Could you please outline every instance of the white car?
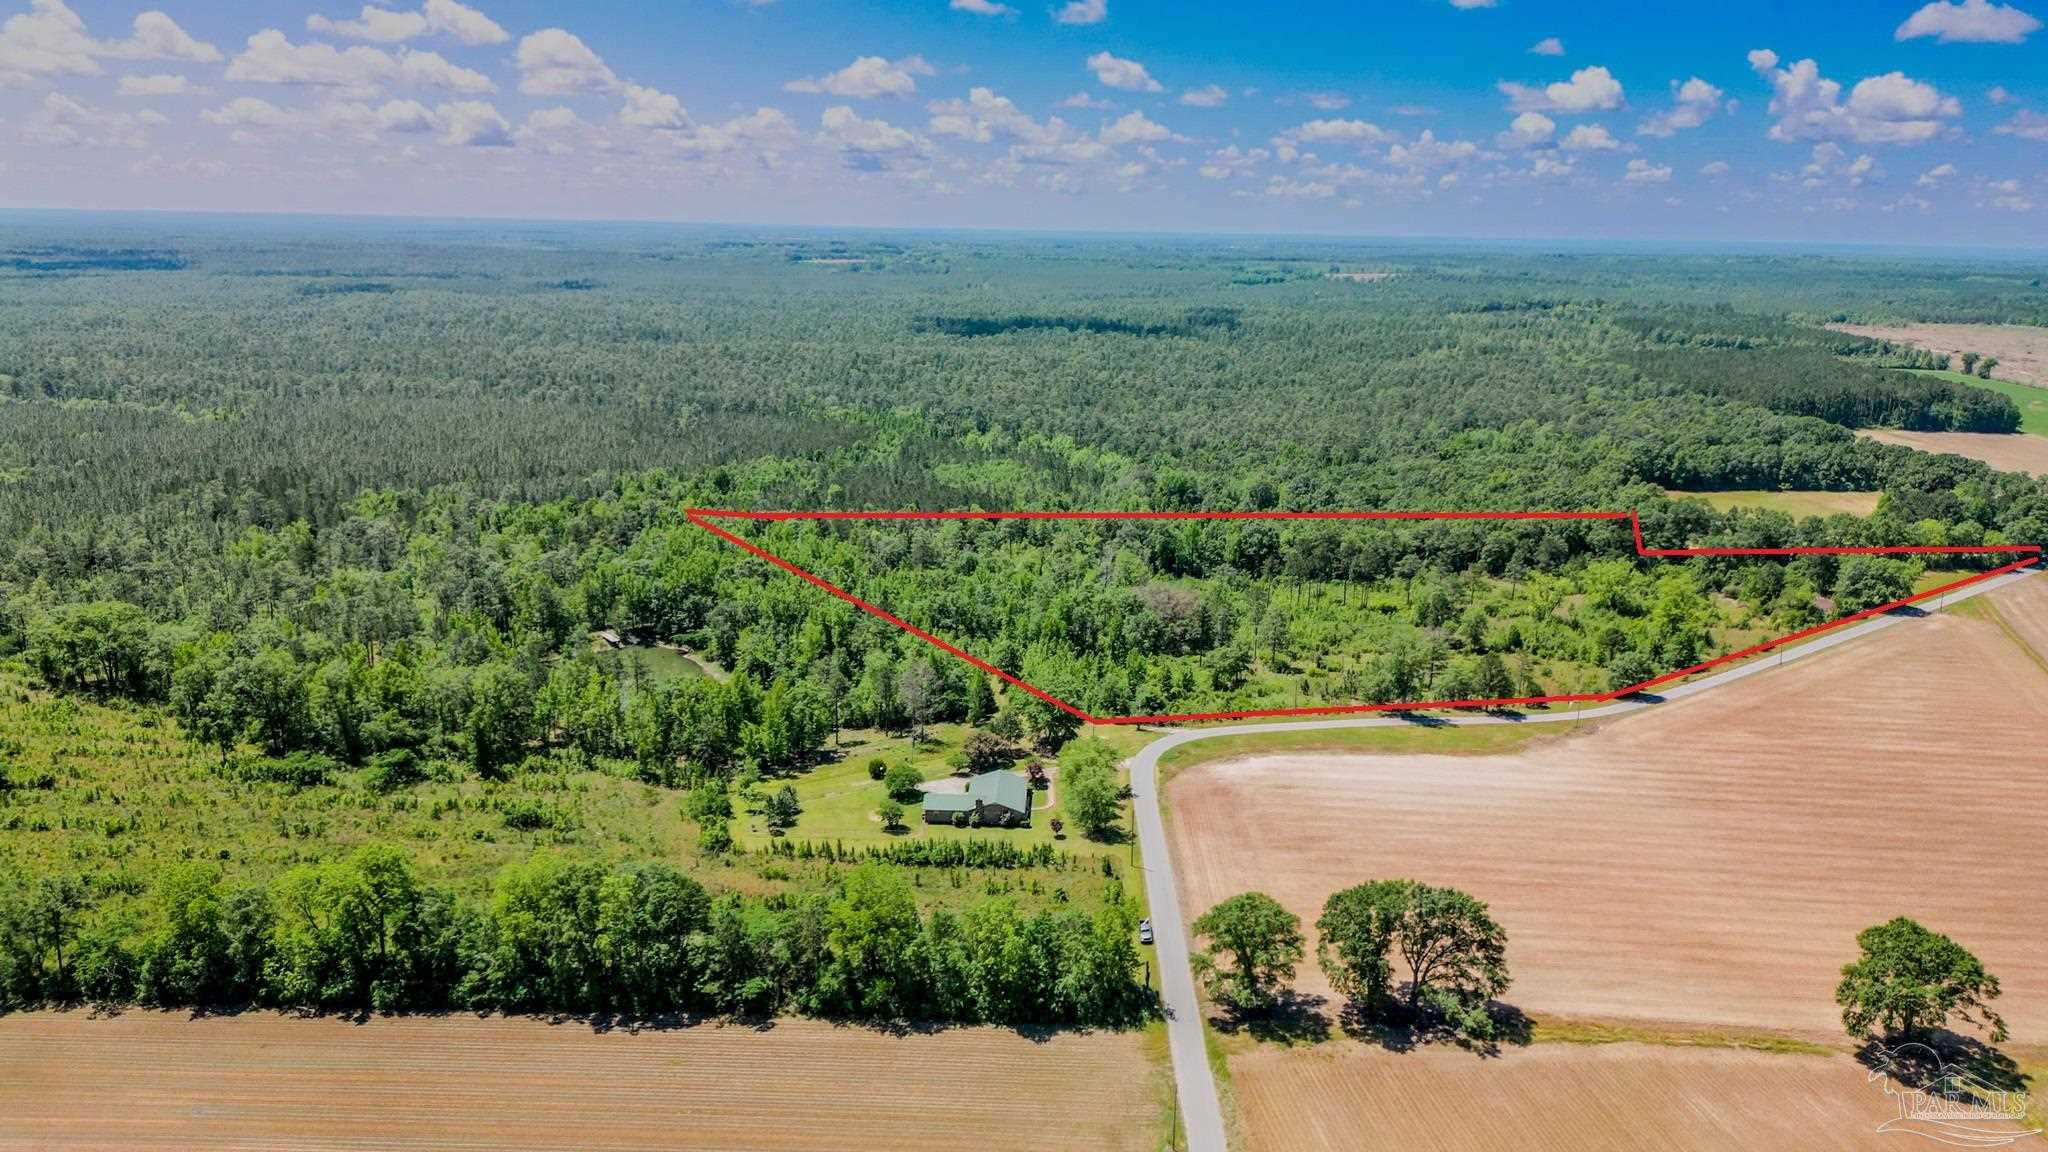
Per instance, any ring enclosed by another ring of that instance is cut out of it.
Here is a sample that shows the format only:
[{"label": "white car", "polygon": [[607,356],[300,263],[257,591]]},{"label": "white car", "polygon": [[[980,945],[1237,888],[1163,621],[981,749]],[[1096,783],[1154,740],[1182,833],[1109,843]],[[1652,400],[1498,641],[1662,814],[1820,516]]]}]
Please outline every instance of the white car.
[{"label": "white car", "polygon": [[1142,945],[1152,945],[1154,941],[1154,932],[1150,918],[1141,920],[1138,929],[1139,940]]}]

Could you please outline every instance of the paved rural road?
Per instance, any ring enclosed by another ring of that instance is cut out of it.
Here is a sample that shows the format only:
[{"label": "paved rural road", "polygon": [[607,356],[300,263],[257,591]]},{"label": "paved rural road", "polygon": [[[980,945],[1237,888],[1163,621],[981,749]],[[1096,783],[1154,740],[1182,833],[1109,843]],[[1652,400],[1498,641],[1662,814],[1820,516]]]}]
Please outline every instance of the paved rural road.
[{"label": "paved rural road", "polygon": [[[1178,1146],[1193,1152],[1226,1152],[1227,1140],[1216,1086],[1207,1058],[1203,1022],[1189,962],[1189,945],[1159,803],[1157,773],[1160,757],[1169,750],[1195,741],[1254,733],[1405,726],[1414,722],[1396,717],[1379,715],[1325,720],[1250,724],[1172,731],[1142,748],[1128,763],[1150,907],[1184,1142]],[[1909,611],[1880,616],[1822,635],[1774,656],[1757,660],[1673,688],[1655,697],[1625,700],[1575,712],[1534,713],[1515,719],[1486,715],[1444,717],[1443,723],[1455,725],[1524,724],[1605,718],[1647,709],[1714,689],[1795,660],[1806,658],[1878,631],[1922,617],[1922,612]],[[2038,567],[2011,573],[1948,594],[1935,603],[1940,608],[2041,573]]]}]

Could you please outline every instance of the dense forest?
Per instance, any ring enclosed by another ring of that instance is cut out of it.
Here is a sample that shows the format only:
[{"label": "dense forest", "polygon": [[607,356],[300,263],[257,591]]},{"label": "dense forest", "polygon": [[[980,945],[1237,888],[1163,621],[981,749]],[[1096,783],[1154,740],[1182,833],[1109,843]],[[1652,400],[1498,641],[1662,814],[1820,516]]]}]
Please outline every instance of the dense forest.
[{"label": "dense forest", "polygon": [[[46,219],[0,228],[0,688],[133,711],[208,753],[183,765],[255,792],[328,788],[396,812],[427,782],[625,779],[671,801],[814,767],[842,732],[958,724],[1049,755],[1077,734],[1074,721],[692,527],[682,508],[1639,509],[1652,545],[2048,543],[2048,482],[1857,438],[1857,427],[2012,432],[2019,410],[2000,394],[1902,370],[1927,366],[1902,350],[1820,328],[1829,319],[2048,320],[2048,290],[2022,265],[1963,267],[1881,257],[1452,250],[1293,240],[1215,244],[552,226]],[[80,761],[0,733],[0,865],[17,897],[0,909],[0,1000],[75,997],[362,1008],[462,1006],[607,1012],[768,1011],[1064,1023],[1129,1019],[1131,956],[1111,946],[1130,910],[1114,883],[1067,909],[937,908],[886,859],[835,868],[771,892],[722,891],[716,863],[541,856],[505,867],[489,894],[449,892],[405,852],[371,858],[328,843],[298,867],[234,880],[190,870],[133,893],[52,864],[33,822],[7,816],[25,786],[102,798]],[[1600,691],[1907,593],[1925,566],[1883,558],[1639,560],[1624,525],[1568,522],[1433,525],[791,522],[746,527],[762,544],[1098,714]],[[1030,941],[1042,969],[1096,973],[1052,1000],[1001,1013],[949,957],[1010,932]],[[1870,517],[1716,510],[1684,493],[1754,489],[1883,493]],[[718,674],[654,683],[591,638],[602,629],[690,654]],[[834,916],[887,925],[906,969],[848,977]],[[553,915],[518,903],[558,901],[571,969],[540,972],[516,934]],[[648,891],[663,901],[660,923],[606,927],[606,894]],[[359,892],[409,903],[359,940],[320,900],[361,913]],[[71,926],[75,965],[48,942],[51,917]],[[744,937],[749,960],[700,950]]]}]

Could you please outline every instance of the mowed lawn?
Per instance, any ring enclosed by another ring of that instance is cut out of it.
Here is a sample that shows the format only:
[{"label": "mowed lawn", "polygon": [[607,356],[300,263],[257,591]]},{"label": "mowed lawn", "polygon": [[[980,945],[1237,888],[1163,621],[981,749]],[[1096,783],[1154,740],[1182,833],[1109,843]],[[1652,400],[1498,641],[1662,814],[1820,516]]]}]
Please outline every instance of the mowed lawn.
[{"label": "mowed lawn", "polygon": [[1987,379],[1951,371],[1915,369],[1914,374],[1936,378],[2005,395],[2016,403],[2022,415],[2021,431],[2035,436],[2048,437],[2048,388],[1995,379]]}]

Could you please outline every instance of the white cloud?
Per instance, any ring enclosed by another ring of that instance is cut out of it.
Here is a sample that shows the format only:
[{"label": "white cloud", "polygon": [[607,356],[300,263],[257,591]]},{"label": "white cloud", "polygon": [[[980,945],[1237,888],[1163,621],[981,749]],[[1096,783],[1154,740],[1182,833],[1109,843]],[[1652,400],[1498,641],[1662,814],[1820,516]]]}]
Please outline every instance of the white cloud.
[{"label": "white cloud", "polygon": [[1988,100],[1994,105],[2004,105],[2012,99],[2010,92],[2002,86],[1994,86],[1986,92]]},{"label": "white cloud", "polygon": [[306,28],[312,32],[352,39],[386,43],[402,42],[424,35],[428,29],[424,13],[386,9],[365,5],[356,19],[338,20],[316,13],[306,17]]},{"label": "white cloud", "polygon": [[1105,20],[1107,16],[1107,0],[1071,0],[1054,13],[1054,18],[1058,23],[1070,25],[1091,25]]},{"label": "white cloud", "polygon": [[1571,159],[1560,160],[1550,154],[1537,154],[1532,159],[1528,175],[1541,179],[1556,179],[1570,176],[1575,170],[1575,162]]},{"label": "white cloud", "polygon": [[815,78],[802,79],[786,83],[783,89],[793,92],[826,94],[849,98],[873,98],[885,96],[908,96],[916,91],[916,75],[933,75],[934,69],[918,55],[893,63],[879,56],[861,56],[839,71]]},{"label": "white cloud", "polygon": [[1180,97],[1180,104],[1206,108],[1219,107],[1228,100],[1228,92],[1219,85],[1211,84],[1201,88],[1185,90]]},{"label": "white cloud", "polygon": [[1568,151],[1603,151],[1620,149],[1622,145],[1602,124],[1577,125],[1561,140],[1560,147]]},{"label": "white cloud", "polygon": [[1918,10],[1897,28],[1894,38],[1900,41],[1934,35],[1939,43],[1975,42],[2017,44],[2042,27],[2041,21],[2018,8],[1993,3],[1988,0],[1962,0],[1958,4],[1936,0]]},{"label": "white cloud", "polygon": [[133,149],[146,147],[151,130],[168,122],[161,114],[147,110],[137,113],[101,109],[60,93],[52,92],[46,95],[25,130],[26,137],[35,143],[71,147],[107,147]]},{"label": "white cloud", "polygon": [[1768,110],[1778,119],[1768,133],[1770,139],[1782,141],[1841,139],[1868,144],[1915,144],[1935,138],[1944,130],[1944,120],[1961,114],[1960,103],[1929,85],[1896,72],[1861,80],[1843,103],[1840,83],[1819,75],[1817,63],[1809,58],[1780,69],[1777,53],[1762,48],[1748,54],[1752,68],[1771,83],[1774,94]]},{"label": "white cloud", "polygon": [[979,143],[988,143],[998,138],[1032,141],[1045,141],[1056,137],[1064,131],[1065,125],[1055,117],[1043,126],[1024,113],[1010,100],[985,87],[974,87],[965,99],[954,99],[932,102],[927,109],[930,114],[928,129],[934,135],[953,137]]},{"label": "white cloud", "polygon": [[436,110],[436,117],[442,128],[442,142],[453,146],[474,147],[510,147],[514,141],[511,126],[492,104],[481,101],[465,101],[451,104],[442,104]]},{"label": "white cloud", "polygon": [[1335,92],[1314,92],[1304,95],[1305,101],[1312,107],[1321,111],[1337,111],[1348,107],[1353,101],[1348,95]]},{"label": "white cloud", "polygon": [[495,91],[495,85],[481,73],[456,65],[435,53],[401,49],[397,56],[364,45],[342,49],[323,43],[292,44],[283,32],[270,28],[249,37],[245,49],[230,62],[225,77],[235,82],[303,85],[369,93],[388,81],[416,87],[435,87],[471,94]]},{"label": "white cloud", "polygon": [[1916,180],[1916,186],[1923,187],[1935,187],[1944,181],[1956,175],[1957,170],[1952,163],[1944,163],[1923,172]]},{"label": "white cloud", "polygon": [[1838,182],[1853,188],[1861,186],[1868,180],[1880,178],[1883,173],[1874,156],[1866,153],[1852,158],[1835,142],[1825,141],[1813,146],[1809,162],[1799,172],[1801,187],[1811,190],[1825,187]]},{"label": "white cloud", "polygon": [[1154,142],[1173,138],[1173,132],[1146,117],[1142,111],[1132,111],[1115,121],[1103,127],[1098,134],[1098,140],[1112,147],[1135,142]]},{"label": "white cloud", "polygon": [[202,111],[199,116],[203,122],[218,126],[234,128],[284,128],[298,122],[297,115],[256,97],[243,96],[234,99],[219,107]]},{"label": "white cloud", "polygon": [[1990,202],[1992,207],[2005,211],[2022,213],[2031,211],[2035,205],[2025,194],[2019,179],[2009,178],[1986,185],[1987,189],[1994,194]]},{"label": "white cloud", "polygon": [[1669,183],[1672,175],[1672,167],[1656,165],[1637,157],[1628,161],[1623,179],[1629,184],[1646,185]]},{"label": "white cloud", "polygon": [[689,121],[686,111],[678,98],[673,95],[648,86],[627,84],[624,91],[625,103],[618,115],[619,122],[630,126],[672,130],[688,127]]},{"label": "white cloud", "polygon": [[1413,143],[1396,143],[1390,146],[1387,155],[1387,163],[1399,167],[1424,170],[1455,165],[1478,156],[1480,151],[1476,143],[1468,140],[1439,140],[1432,131],[1425,129]]},{"label": "white cloud", "polygon": [[1724,95],[1721,89],[1695,76],[1681,84],[1674,81],[1672,87],[1674,105],[1671,109],[1654,114],[1637,127],[1638,134],[1656,137],[1668,137],[1679,131],[1700,127],[1717,111]]},{"label": "white cloud", "polygon": [[1115,102],[1096,97],[1085,91],[1077,91],[1060,102],[1061,107],[1080,109],[1107,110],[1117,106]]},{"label": "white cloud", "polygon": [[828,108],[821,117],[822,139],[830,145],[845,151],[873,155],[912,152],[922,149],[922,142],[916,134],[890,124],[878,118],[862,118],[847,106],[842,105]]},{"label": "white cloud", "polygon": [[1450,0],[1452,7],[1462,10],[1467,10],[1487,8],[1494,8],[1499,0]]},{"label": "white cloud", "polygon": [[1537,55],[1559,57],[1565,55],[1565,50],[1560,38],[1553,36],[1538,41],[1529,48],[1527,52]]},{"label": "white cloud", "polygon": [[117,93],[122,96],[143,97],[155,97],[185,95],[202,91],[185,76],[176,74],[156,74],[152,75],[124,75],[118,80]]},{"label": "white cloud", "polygon": [[307,17],[306,25],[309,31],[351,39],[388,43],[408,41],[431,33],[452,36],[464,44],[475,46],[503,43],[510,38],[503,28],[480,11],[453,0],[428,0],[419,11],[401,11],[366,4],[355,19],[336,20],[317,13]]},{"label": "white cloud", "polygon": [[1389,134],[1375,124],[1359,119],[1319,119],[1309,121],[1275,135],[1270,142],[1276,155],[1282,160],[1292,162],[1302,154],[1303,146],[1325,143],[1340,143],[1361,145],[1380,142],[1389,138]]},{"label": "white cloud", "polygon": [[1496,138],[1503,147],[1527,148],[1542,145],[1550,140],[1556,128],[1555,121],[1541,113],[1532,111],[1522,113],[1514,118],[1508,129]]},{"label": "white cloud", "polygon": [[1088,58],[1085,63],[1100,83],[1107,87],[1133,91],[1158,92],[1163,90],[1162,85],[1152,78],[1143,64],[1135,60],[1119,58],[1104,50]]},{"label": "white cloud", "polygon": [[988,16],[1009,15],[1015,11],[1009,6],[989,0],[951,0],[949,7],[953,10]]},{"label": "white cloud", "polygon": [[10,17],[0,25],[0,85],[26,84],[56,76],[101,74],[99,59],[166,59],[213,63],[222,57],[217,49],[186,34],[168,15],[152,9],[134,17],[129,38],[107,41],[93,39],[82,20],[61,0],[31,0],[30,10]]},{"label": "white cloud", "polygon": [[1722,160],[1716,160],[1703,165],[1699,171],[1702,176],[1717,177],[1728,174],[1732,167],[1727,162]]},{"label": "white cloud", "polygon": [[1287,199],[1304,199],[1319,200],[1335,197],[1337,189],[1334,184],[1323,181],[1299,181],[1276,175],[1271,177],[1264,191],[1265,195]]},{"label": "white cloud", "polygon": [[1567,81],[1554,82],[1539,89],[1513,82],[1503,81],[1496,87],[1510,98],[1510,108],[1516,111],[1534,111],[1578,113],[1612,109],[1619,106],[1623,97],[1623,87],[1605,67],[1593,66],[1576,70]]},{"label": "white cloud", "polygon": [[516,59],[521,76],[519,89],[523,94],[538,96],[560,96],[592,91],[609,91],[618,87],[618,79],[605,62],[579,38],[561,28],[549,28],[525,36],[519,43]]},{"label": "white cloud", "polygon": [[1250,175],[1262,163],[1270,158],[1270,153],[1263,148],[1241,149],[1234,144],[1211,152],[1197,171],[1200,176],[1209,180],[1226,180],[1238,176]]},{"label": "white cloud", "polygon": [[2031,110],[2023,109],[2014,114],[2012,118],[1993,129],[1995,134],[2012,136],[2022,139],[2044,142],[2048,142],[2048,116]]}]

